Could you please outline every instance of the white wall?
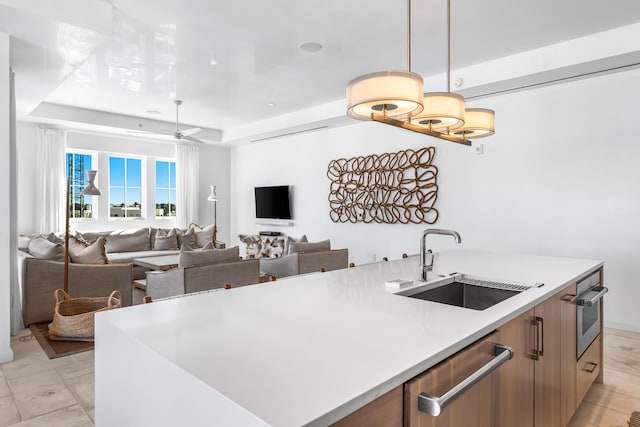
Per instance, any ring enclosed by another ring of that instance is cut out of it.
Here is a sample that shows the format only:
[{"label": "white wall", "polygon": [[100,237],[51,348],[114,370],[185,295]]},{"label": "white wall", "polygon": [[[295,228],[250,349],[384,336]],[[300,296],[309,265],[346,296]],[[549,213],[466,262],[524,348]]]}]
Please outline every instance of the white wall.
[{"label": "white wall", "polygon": [[[638,88],[640,69],[484,99],[472,104],[496,109],[496,136],[477,141],[484,145],[484,155],[474,155],[472,149],[374,123],[366,123],[232,148],[233,235],[274,228],[296,237],[304,233],[312,240],[331,239],[333,247],[349,247],[351,261],[361,263],[384,257],[397,258],[403,253],[419,252],[419,234],[430,225],[334,224],[329,218],[327,165],[333,159],[433,145],[437,147],[439,197],[436,205],[441,217],[433,227],[455,229],[462,235],[464,248],[601,259],[605,261],[605,281],[611,292],[606,298],[605,319],[609,326],[640,331],[640,320],[637,316],[636,302],[640,299],[640,288],[635,283],[640,274],[640,229],[637,225],[640,212],[640,146],[635,128],[640,121],[640,110],[631,88]],[[254,215],[253,186],[292,184],[295,227],[257,226]],[[435,251],[455,247],[453,239],[436,235],[428,243]]]},{"label": "white wall", "polygon": [[[200,199],[200,207],[196,222],[204,226],[213,223],[213,209],[206,201],[209,191],[209,185],[215,183],[218,187],[218,193],[223,196],[218,208],[218,227],[221,232],[219,239],[229,237],[229,149],[224,147],[213,147],[201,146],[200,185],[198,192]],[[35,195],[36,179],[36,171],[33,165],[37,147],[37,130],[39,125],[34,123],[19,122],[17,130],[18,150],[18,174],[19,213],[18,232],[23,233],[33,233],[36,228]],[[103,134],[95,134],[73,131],[68,131],[67,136],[67,144],[68,148],[90,151],[106,151],[117,154],[145,156],[158,159],[175,158],[175,144],[168,143],[125,138]],[[107,199],[102,195],[98,202],[99,206],[97,219],[89,220],[71,220],[71,230],[98,230],[136,228],[141,226],[174,227],[175,219],[155,219],[155,204],[143,203],[148,218],[122,219],[109,219]],[[108,155],[99,155],[96,167],[98,171],[96,183],[106,196],[108,188]],[[146,170],[147,186],[155,186],[155,161],[150,161]]]},{"label": "white wall", "polygon": [[214,210],[213,203],[207,201],[210,191],[210,185],[216,186],[216,193],[219,200],[217,203],[217,220],[218,240],[229,243],[231,234],[230,217],[231,197],[232,193],[230,189],[230,148],[210,145],[206,146],[202,145],[199,147],[200,153],[200,168],[199,177],[200,187],[198,191],[200,203],[199,202],[198,220],[201,225],[210,224],[214,222]]},{"label": "white wall", "polygon": [[15,268],[14,256],[15,250],[12,245],[15,241],[15,226],[11,217],[12,195],[12,187],[14,180],[10,174],[11,166],[10,113],[9,36],[0,32],[0,176],[0,198],[6,207],[0,210],[0,235],[0,348],[0,363],[6,362],[13,359],[13,353],[10,346],[10,282],[12,278],[11,270]]}]

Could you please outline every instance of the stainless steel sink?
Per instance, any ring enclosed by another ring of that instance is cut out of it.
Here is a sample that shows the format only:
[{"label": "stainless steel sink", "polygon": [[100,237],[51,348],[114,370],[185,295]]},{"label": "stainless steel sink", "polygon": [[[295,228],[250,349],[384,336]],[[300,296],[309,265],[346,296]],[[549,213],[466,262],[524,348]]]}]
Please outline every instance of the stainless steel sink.
[{"label": "stainless steel sink", "polygon": [[417,288],[412,289],[396,294],[414,298],[476,310],[484,310],[517,294],[530,288],[532,286],[503,282],[491,281],[467,277],[463,275],[456,275],[441,281]]}]

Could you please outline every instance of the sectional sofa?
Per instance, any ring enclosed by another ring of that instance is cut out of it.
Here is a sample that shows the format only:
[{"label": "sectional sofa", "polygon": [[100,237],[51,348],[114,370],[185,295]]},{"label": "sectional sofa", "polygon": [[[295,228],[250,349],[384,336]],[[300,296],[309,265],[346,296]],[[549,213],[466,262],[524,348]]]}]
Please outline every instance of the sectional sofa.
[{"label": "sectional sofa", "polygon": [[[104,239],[103,253],[106,259],[98,260],[99,264],[94,263],[86,264],[72,261],[82,261],[82,257],[71,257],[69,268],[69,291],[71,296],[107,296],[114,290],[119,290],[122,294],[124,306],[131,305],[132,299],[131,283],[136,279],[145,278],[146,268],[131,265],[134,258],[164,255],[179,254],[178,244],[189,244],[198,247],[212,243],[213,233],[213,226],[202,228],[195,225],[186,229],[160,229],[149,227],[136,229],[78,233],[73,235],[88,243],[96,243],[100,237]],[[52,233],[48,235],[24,235],[19,238],[18,263],[19,283],[21,288],[23,320],[25,325],[52,320],[55,303],[53,294],[54,290],[63,287],[64,257],[64,243],[60,234],[56,235]]]}]

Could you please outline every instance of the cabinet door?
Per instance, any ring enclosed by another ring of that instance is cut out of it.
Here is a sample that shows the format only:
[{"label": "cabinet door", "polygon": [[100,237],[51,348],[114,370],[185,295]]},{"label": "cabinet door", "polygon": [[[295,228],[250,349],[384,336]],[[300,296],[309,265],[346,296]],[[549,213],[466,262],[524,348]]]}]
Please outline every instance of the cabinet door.
[{"label": "cabinet door", "polygon": [[569,295],[575,295],[575,285],[572,285],[535,307],[535,320],[539,354],[535,364],[535,414],[534,418],[536,427],[565,427],[576,408],[576,375],[575,371],[576,345],[576,319],[575,303],[567,301]]},{"label": "cabinet door", "polygon": [[403,407],[403,387],[399,386],[353,413],[331,425],[331,427],[402,427]]},{"label": "cabinet door", "polygon": [[498,329],[502,341],[513,348],[514,356],[512,360],[501,367],[497,382],[496,400],[500,403],[496,410],[496,427],[511,427],[515,426],[528,427],[534,427],[534,361],[532,357],[534,346],[534,310],[531,309]]},{"label": "cabinet door", "polygon": [[494,352],[494,345],[499,342],[499,333],[495,332],[464,349],[405,384],[405,426],[410,427],[480,427],[493,426],[496,400],[492,398],[493,386],[496,376],[505,365],[501,366],[495,371],[473,386],[442,411],[439,416],[434,416],[418,411],[418,395],[423,392],[436,396],[441,396],[445,393],[495,357]]}]

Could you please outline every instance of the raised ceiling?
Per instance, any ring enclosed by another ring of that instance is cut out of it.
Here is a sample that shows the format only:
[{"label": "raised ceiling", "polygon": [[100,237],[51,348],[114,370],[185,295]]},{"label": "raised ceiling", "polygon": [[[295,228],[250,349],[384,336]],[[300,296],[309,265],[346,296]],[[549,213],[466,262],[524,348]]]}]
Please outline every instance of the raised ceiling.
[{"label": "raised ceiling", "polygon": [[[165,121],[174,121],[173,96],[184,100],[181,118],[186,124],[222,130],[343,99],[347,81],[363,73],[389,69],[406,69],[406,2],[385,0],[328,0],[313,3],[290,0],[262,1],[180,0],[0,0],[0,31],[13,35],[11,57],[17,79],[18,110],[25,118],[40,101]],[[640,2],[636,0],[452,0],[452,67],[463,67],[615,28],[640,22]],[[445,0],[413,0],[413,69],[426,76],[443,72],[445,64]],[[302,42],[318,42],[324,47],[318,52],[310,53],[297,48]]]}]

